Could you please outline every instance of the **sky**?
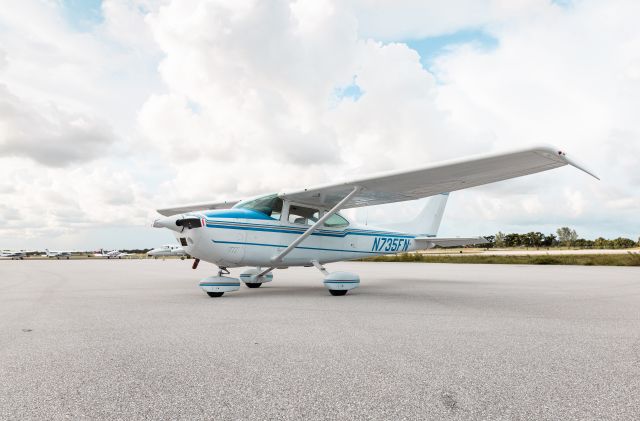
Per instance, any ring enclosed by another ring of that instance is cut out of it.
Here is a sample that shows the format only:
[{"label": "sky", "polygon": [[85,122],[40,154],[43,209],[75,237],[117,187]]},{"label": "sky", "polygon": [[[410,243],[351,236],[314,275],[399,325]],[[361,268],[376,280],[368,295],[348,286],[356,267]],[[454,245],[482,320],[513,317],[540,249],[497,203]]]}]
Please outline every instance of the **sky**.
[{"label": "sky", "polygon": [[[625,236],[636,239],[640,236],[640,116],[640,38],[638,1],[436,0],[268,0],[8,0],[0,10],[0,248],[52,249],[145,248],[175,241],[169,231],[150,228],[156,208],[175,204],[234,199],[310,186],[395,169],[410,168],[448,159],[547,144],[556,145],[601,176],[600,182],[571,167],[452,193],[439,234],[443,236],[489,235],[498,232],[554,232],[559,226],[571,226],[584,238]],[[371,224],[391,218],[410,220],[422,204],[410,202],[349,211],[348,215]]]}]

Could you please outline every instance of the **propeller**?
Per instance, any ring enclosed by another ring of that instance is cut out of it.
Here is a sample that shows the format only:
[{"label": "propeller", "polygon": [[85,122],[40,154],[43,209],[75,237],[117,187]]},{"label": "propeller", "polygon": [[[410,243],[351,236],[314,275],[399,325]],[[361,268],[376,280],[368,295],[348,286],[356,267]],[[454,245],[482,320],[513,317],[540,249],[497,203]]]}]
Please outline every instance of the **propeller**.
[{"label": "propeller", "polygon": [[202,223],[201,219],[192,217],[190,218],[185,218],[176,220],[175,224],[178,226],[182,226],[183,228],[187,228],[189,229],[202,227]]}]

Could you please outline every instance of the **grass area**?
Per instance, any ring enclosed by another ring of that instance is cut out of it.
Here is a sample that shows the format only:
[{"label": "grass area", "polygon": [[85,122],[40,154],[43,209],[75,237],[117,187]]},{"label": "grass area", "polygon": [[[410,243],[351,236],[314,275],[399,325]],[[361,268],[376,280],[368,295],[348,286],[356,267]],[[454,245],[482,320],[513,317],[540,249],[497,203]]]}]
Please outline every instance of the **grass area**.
[{"label": "grass area", "polygon": [[409,262],[442,263],[483,264],[518,264],[541,265],[576,265],[599,266],[640,266],[640,253],[630,253],[624,254],[600,254],[578,255],[507,255],[503,256],[481,255],[463,255],[459,256],[435,255],[426,255],[415,253],[407,253],[396,255],[378,256],[362,260],[364,261],[385,262]]}]

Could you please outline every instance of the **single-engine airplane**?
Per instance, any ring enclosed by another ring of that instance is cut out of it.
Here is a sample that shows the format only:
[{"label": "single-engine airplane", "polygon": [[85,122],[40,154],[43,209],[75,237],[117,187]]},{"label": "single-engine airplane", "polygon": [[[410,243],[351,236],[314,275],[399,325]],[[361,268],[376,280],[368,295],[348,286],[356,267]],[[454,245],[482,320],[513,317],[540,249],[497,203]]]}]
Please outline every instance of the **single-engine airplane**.
[{"label": "single-engine airplane", "polygon": [[71,251],[52,251],[48,249],[45,249],[45,256],[50,258],[63,259],[69,259],[72,253]]},{"label": "single-engine airplane", "polygon": [[4,251],[0,251],[0,259],[5,260],[23,260],[26,256],[26,252],[24,251],[20,251],[2,250]]},{"label": "single-engine airplane", "polygon": [[162,245],[164,246],[157,247],[149,251],[147,254],[148,257],[152,257],[156,259],[159,257],[164,257],[175,256],[180,257],[182,261],[188,255],[185,251],[182,246],[176,245]]},{"label": "single-engine airplane", "polygon": [[[221,201],[158,209],[164,217],[156,220],[152,226],[172,230],[186,252],[195,258],[193,269],[203,260],[219,266],[218,276],[210,276],[200,281],[200,286],[210,297],[220,297],[226,292],[239,290],[241,280],[251,289],[273,280],[272,270],[296,266],[315,266],[324,276],[324,284],[332,295],[340,296],[359,286],[361,280],[357,274],[345,272],[328,272],[323,265],[332,262],[432,248],[436,246],[457,246],[486,243],[483,237],[461,238],[442,238],[436,236],[450,192],[549,170],[567,165],[571,165],[597,178],[594,174],[568,157],[564,152],[553,147],[543,146],[506,153],[465,158],[408,170],[395,171],[363,178],[293,191],[270,194],[244,200]],[[344,209],[421,199],[431,196],[417,218],[409,223],[388,225],[377,227],[357,224],[338,212]],[[253,267],[241,273],[239,278],[230,277],[228,268],[247,266]]]},{"label": "single-engine airplane", "polygon": [[100,250],[94,253],[93,252],[93,257],[99,258],[114,259],[120,259],[130,257],[132,256],[132,254],[127,253],[119,251],[120,250],[115,250],[107,251],[109,250],[100,249]]}]

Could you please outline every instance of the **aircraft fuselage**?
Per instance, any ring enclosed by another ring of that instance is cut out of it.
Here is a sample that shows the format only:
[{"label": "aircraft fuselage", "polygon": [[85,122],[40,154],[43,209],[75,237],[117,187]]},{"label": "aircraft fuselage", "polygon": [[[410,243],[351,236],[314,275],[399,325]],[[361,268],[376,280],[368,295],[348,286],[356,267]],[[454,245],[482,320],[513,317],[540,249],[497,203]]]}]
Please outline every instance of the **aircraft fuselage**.
[{"label": "aircraft fuselage", "polygon": [[[186,227],[181,231],[174,230],[174,234],[189,255],[223,267],[253,266],[264,267],[274,266],[273,258],[307,230],[310,226],[279,221],[257,212],[236,212],[228,210],[215,210],[201,213],[197,212],[175,216],[175,220],[183,218],[196,218],[200,220],[199,227],[191,228]],[[340,228],[324,227],[315,231],[290,253],[277,263],[277,267],[292,266],[307,266],[313,260],[326,263],[415,250],[415,235],[376,229],[350,222],[348,226]]]}]

